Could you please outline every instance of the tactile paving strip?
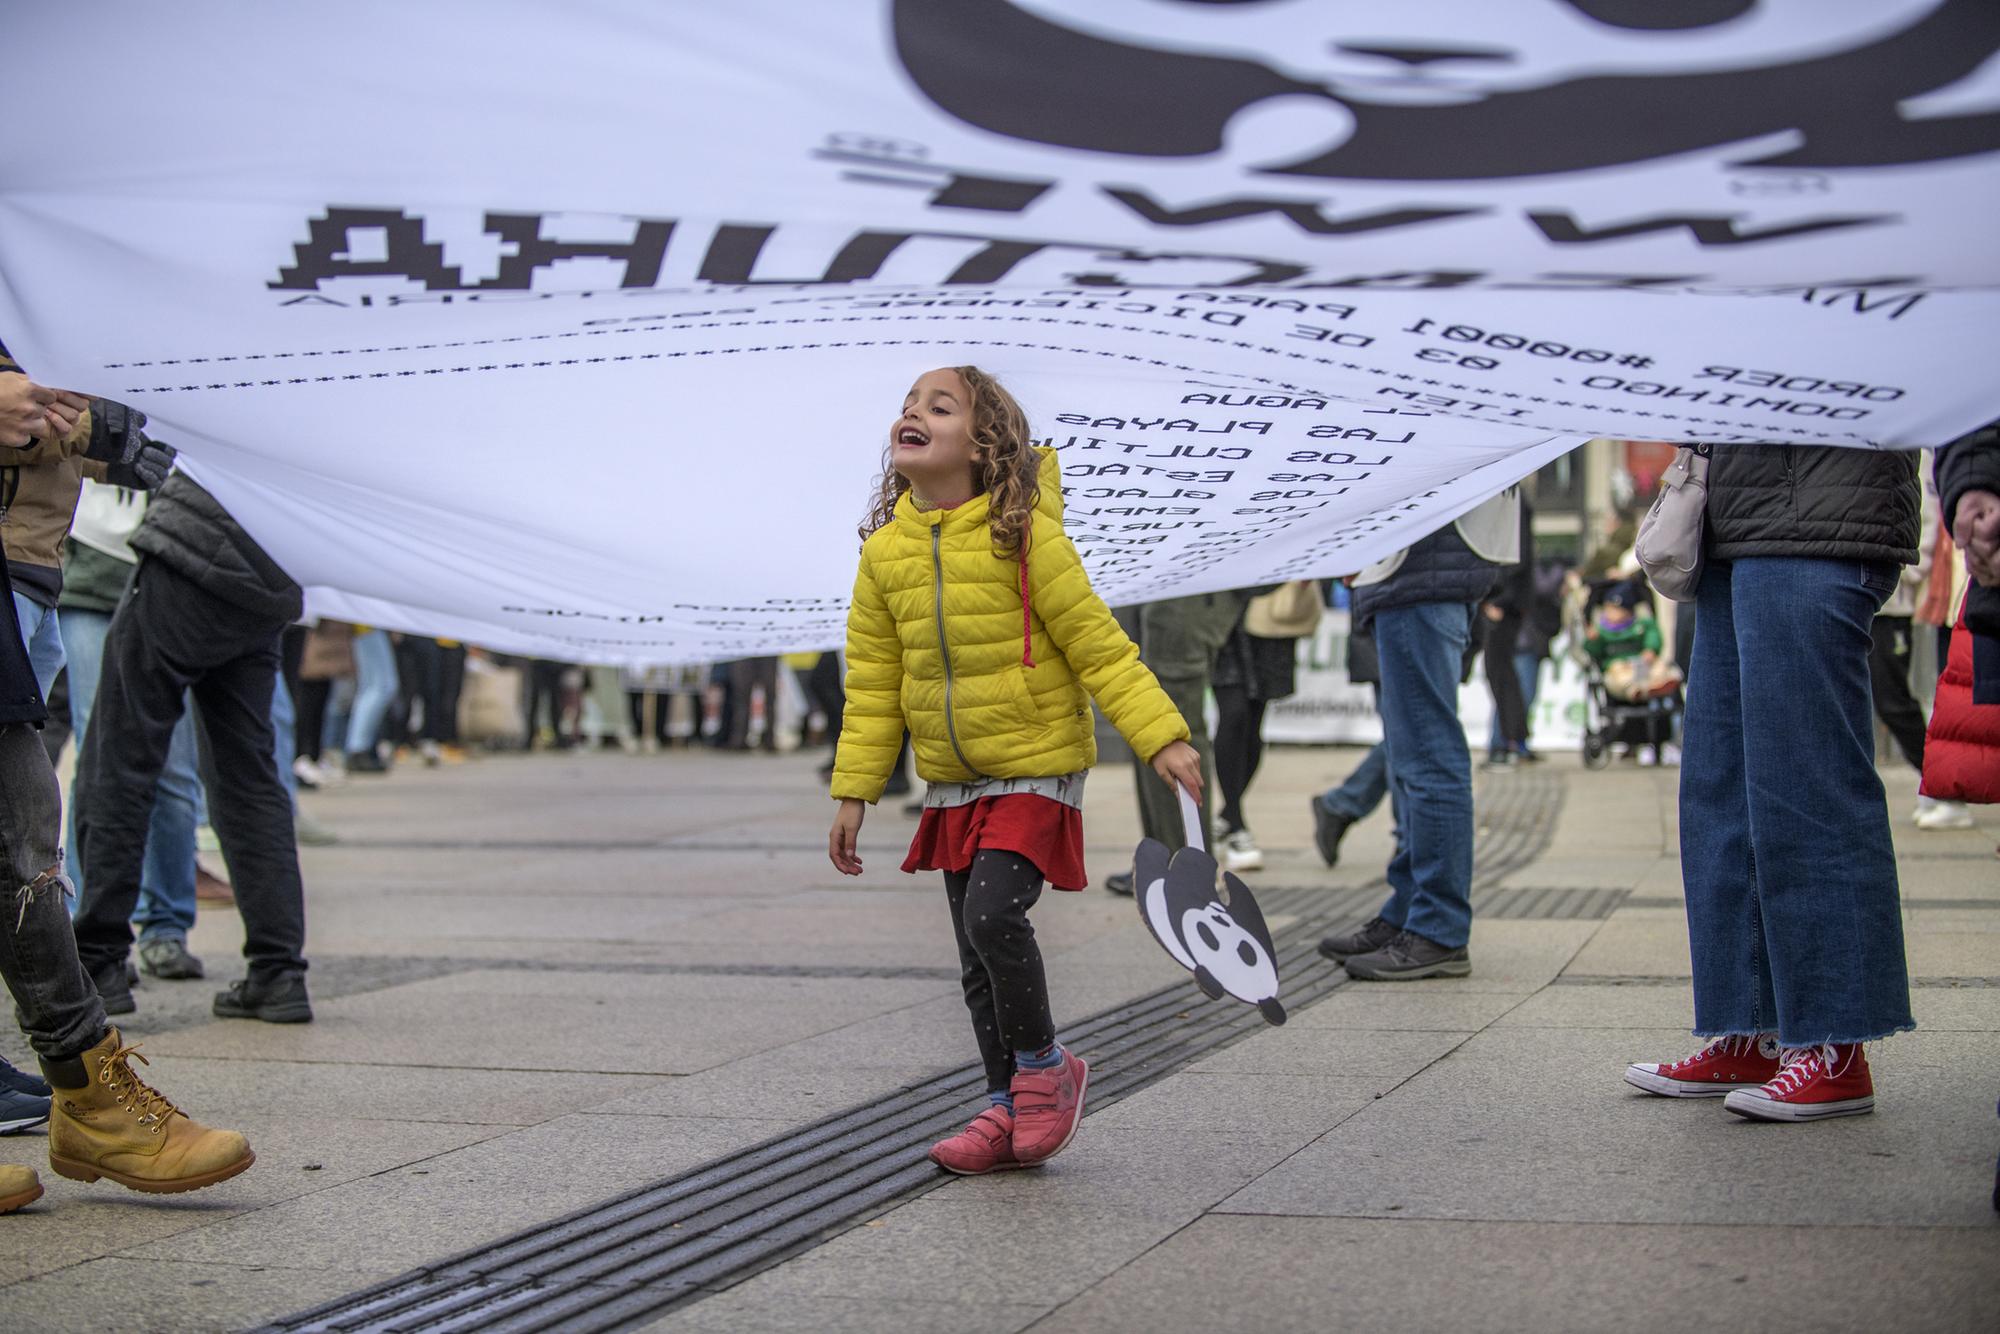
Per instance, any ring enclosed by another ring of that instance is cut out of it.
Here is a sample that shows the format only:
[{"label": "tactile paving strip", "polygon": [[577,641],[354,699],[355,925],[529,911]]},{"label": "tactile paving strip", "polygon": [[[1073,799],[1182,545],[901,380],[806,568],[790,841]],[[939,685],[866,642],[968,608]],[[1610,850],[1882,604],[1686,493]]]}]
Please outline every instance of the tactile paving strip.
[{"label": "tactile paving strip", "polygon": [[[265,1326],[268,1331],[423,1331],[600,1331],[632,1328],[673,1307],[725,1288],[950,1179],[923,1158],[927,1145],[960,1125],[984,1081],[975,1067],[951,1071],[708,1164]],[[1144,996],[1069,1027],[1064,1040],[1093,1065],[1091,1107],[1100,1110],[1265,1027],[1252,1007],[1206,1000],[1186,982]],[[1346,973],[1316,953],[1321,932],[1369,914],[1382,893],[1379,883],[1335,888],[1282,885],[1257,892],[1267,919],[1288,919],[1274,933],[1287,1007],[1300,1011],[1346,983]],[[1475,892],[1530,864],[1546,848],[1564,792],[1559,776],[1524,773],[1482,791]]]}]

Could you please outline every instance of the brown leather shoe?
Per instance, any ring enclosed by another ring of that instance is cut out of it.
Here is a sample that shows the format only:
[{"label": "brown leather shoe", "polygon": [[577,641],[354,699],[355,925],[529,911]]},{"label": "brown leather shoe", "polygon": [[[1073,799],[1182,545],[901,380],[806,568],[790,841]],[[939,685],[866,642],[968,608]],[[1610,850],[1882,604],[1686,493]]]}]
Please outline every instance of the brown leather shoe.
[{"label": "brown leather shoe", "polygon": [[33,1202],[45,1193],[33,1169],[13,1164],[0,1164],[0,1214],[11,1212]]},{"label": "brown leather shoe", "polygon": [[172,1193],[197,1190],[237,1175],[256,1161],[243,1134],[201,1126],[137,1076],[128,1062],[138,1051],[125,1045],[114,1027],[101,1042],[71,1061],[42,1063],[54,1093],[48,1132],[51,1170],[67,1178],[90,1183],[104,1177],[143,1193]]},{"label": "brown leather shoe", "polygon": [[195,899],[199,902],[222,904],[231,904],[235,902],[232,888],[229,883],[210,873],[206,868],[197,866]]}]

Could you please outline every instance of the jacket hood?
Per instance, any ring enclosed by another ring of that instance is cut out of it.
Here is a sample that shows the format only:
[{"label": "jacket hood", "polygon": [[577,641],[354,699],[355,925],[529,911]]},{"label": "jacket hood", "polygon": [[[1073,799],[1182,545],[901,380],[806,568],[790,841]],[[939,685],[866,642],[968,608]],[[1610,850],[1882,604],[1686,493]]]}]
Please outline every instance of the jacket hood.
[{"label": "jacket hood", "polygon": [[[917,510],[911,491],[906,490],[897,502],[892,522],[918,532],[928,529],[956,531],[986,523],[990,512],[990,493],[982,493],[951,509]],[[1061,470],[1056,451],[1051,447],[1031,446],[1038,457],[1037,470],[1038,492],[1035,514],[1051,519],[1060,530],[1064,509],[1061,487]],[[1018,557],[1020,602],[1022,614],[1022,667],[1033,669],[1029,551],[1033,541],[1031,532],[1025,534]]]},{"label": "jacket hood", "polygon": [[[895,521],[909,523],[915,527],[948,526],[955,529],[964,525],[986,522],[990,511],[990,495],[982,493],[949,510],[917,510],[911,491],[905,491],[894,506]],[[1031,446],[1038,458],[1037,470],[1038,490],[1036,513],[1062,526],[1064,516],[1064,502],[1061,485],[1061,467],[1057,451],[1048,446]]]}]

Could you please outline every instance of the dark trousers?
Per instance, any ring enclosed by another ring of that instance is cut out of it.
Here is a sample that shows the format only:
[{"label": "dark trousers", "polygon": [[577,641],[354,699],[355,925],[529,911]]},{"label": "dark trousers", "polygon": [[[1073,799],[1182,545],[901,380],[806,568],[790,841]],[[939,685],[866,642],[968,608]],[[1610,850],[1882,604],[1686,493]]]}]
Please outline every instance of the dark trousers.
[{"label": "dark trousers", "polygon": [[762,750],[776,751],[775,721],[777,705],[778,661],[774,656],[738,660],[729,664],[730,703],[726,745],[732,749],[747,749],[753,704],[753,689],[762,687],[764,702],[764,726],[759,745]]},{"label": "dark trousers", "polygon": [[186,694],[192,692],[211,819],[229,867],[246,932],[244,951],[253,977],[305,969],[303,891],[296,846],[292,803],[277,771],[271,713],[284,622],[226,602],[156,560],[142,559],[108,630],[99,689],[76,789],[78,845],[90,873],[74,922],[78,954],[89,971],[124,962],[133,942],[130,919],[137,903],[155,789]]},{"label": "dark trousers", "polygon": [[1263,747],[1261,729],[1268,700],[1251,698],[1247,684],[1214,686],[1218,716],[1213,738],[1213,764],[1221,796],[1220,821],[1225,832],[1242,828],[1246,825],[1240,804],[1261,762]]},{"label": "dark trousers", "polygon": [[967,871],[943,873],[961,967],[961,981],[990,1090],[1007,1090],[1014,1074],[1016,1051],[1037,1052],[1055,1041],[1044,966],[1027,913],[1040,896],[1044,877],[1030,860],[1014,852],[982,848]]},{"label": "dark trousers", "polygon": [[559,662],[537,659],[528,663],[524,748],[532,750],[535,745],[542,706],[546,700],[548,721],[559,747],[569,744],[569,738],[564,731],[564,717],[562,679],[566,665]]},{"label": "dark trousers", "polygon": [[326,679],[301,680],[296,698],[295,755],[316,762],[321,758],[326,714],[334,682]]},{"label": "dark trousers", "polygon": [[[1213,783],[1212,746],[1203,709],[1215,658],[1244,611],[1248,598],[1236,591],[1163,600],[1136,608],[1136,622],[1128,611],[1118,617],[1137,642],[1141,656],[1181,714],[1190,731],[1190,743],[1200,755],[1203,787],[1201,806],[1204,842],[1208,846]],[[1177,849],[1186,842],[1177,793],[1149,767],[1149,757],[1134,756],[1135,777],[1144,834]]]},{"label": "dark trousers", "polygon": [[467,652],[461,644],[441,645],[439,649],[439,675],[435,724],[427,722],[427,736],[441,744],[456,745],[459,741],[458,721],[465,671]]},{"label": "dark trousers", "polygon": [[1912,640],[1911,617],[1882,615],[1872,621],[1869,666],[1873,708],[1909,762],[1922,773],[1927,721],[1909,686]]},{"label": "dark trousers", "polygon": [[[398,703],[398,741],[427,740],[442,743],[450,739],[445,724],[447,713],[446,688],[446,651],[435,639],[406,634],[397,647],[398,677],[403,696]],[[411,717],[421,713],[421,725],[412,726]],[[460,649],[459,673],[462,684],[463,658]],[[457,703],[454,699],[449,705],[450,713],[455,715]]]},{"label": "dark trousers", "polygon": [[15,1003],[17,1020],[37,1054],[51,1060],[68,1059],[96,1044],[105,1034],[108,1022],[96,992],[79,964],[61,877],[61,791],[37,730],[29,724],[0,724],[0,883],[10,891],[0,900],[0,975]]},{"label": "dark trousers", "polygon": [[826,717],[826,733],[829,743],[836,746],[844,718],[844,689],[839,655],[833,652],[825,652],[803,677],[802,684],[811,704],[816,705]]},{"label": "dark trousers", "polygon": [[1511,748],[1525,744],[1528,733],[1526,702],[1515,658],[1521,624],[1520,616],[1507,614],[1496,620],[1486,620],[1483,653],[1486,676],[1494,702],[1501,740]]}]

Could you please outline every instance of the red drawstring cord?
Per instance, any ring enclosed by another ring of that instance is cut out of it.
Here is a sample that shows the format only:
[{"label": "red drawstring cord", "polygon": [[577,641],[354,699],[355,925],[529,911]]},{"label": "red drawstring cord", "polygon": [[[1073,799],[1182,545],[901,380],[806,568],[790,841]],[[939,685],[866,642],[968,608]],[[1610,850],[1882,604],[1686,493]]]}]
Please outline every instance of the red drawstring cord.
[{"label": "red drawstring cord", "polygon": [[1030,594],[1027,543],[1023,540],[1020,558],[1020,583],[1023,624],[1023,654],[1022,661],[1024,668],[1034,668],[1036,664],[1032,656],[1032,645],[1030,615]]}]

